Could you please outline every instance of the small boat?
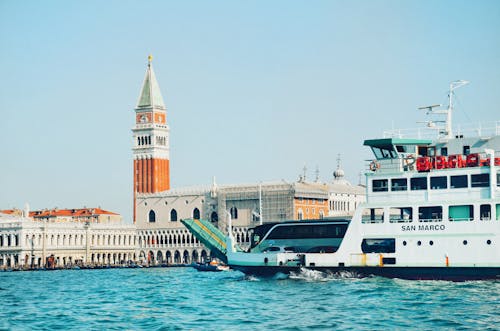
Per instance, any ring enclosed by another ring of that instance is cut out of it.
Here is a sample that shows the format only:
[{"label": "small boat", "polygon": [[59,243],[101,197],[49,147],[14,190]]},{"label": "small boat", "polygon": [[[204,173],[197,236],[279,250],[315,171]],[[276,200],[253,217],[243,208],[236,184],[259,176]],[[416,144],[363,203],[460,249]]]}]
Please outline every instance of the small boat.
[{"label": "small boat", "polygon": [[227,271],[229,270],[229,266],[225,265],[223,265],[214,260],[209,263],[197,263],[192,265],[196,270],[201,271],[209,271],[214,272]]}]

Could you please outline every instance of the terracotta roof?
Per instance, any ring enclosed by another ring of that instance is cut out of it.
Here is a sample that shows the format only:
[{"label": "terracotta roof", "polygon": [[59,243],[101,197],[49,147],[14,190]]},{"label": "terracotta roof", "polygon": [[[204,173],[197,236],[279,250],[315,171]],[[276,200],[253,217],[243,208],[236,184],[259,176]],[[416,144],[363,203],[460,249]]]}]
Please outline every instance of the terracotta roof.
[{"label": "terracotta roof", "polygon": [[[75,217],[85,216],[102,215],[119,215],[119,214],[109,211],[104,210],[100,208],[82,208],[78,209],[48,209],[37,211],[30,211],[29,216],[32,217],[56,217],[60,216]],[[19,211],[15,209],[13,210],[4,210],[0,211],[5,214],[13,214]]]}]

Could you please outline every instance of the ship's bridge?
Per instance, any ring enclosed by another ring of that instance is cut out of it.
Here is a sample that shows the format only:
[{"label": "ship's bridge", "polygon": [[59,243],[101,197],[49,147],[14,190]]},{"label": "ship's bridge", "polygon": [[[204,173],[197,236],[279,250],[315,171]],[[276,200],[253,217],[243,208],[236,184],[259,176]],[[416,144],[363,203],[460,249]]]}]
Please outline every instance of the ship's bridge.
[{"label": "ship's bridge", "polygon": [[370,170],[385,173],[392,173],[413,170],[416,159],[416,157],[429,147],[432,143],[433,140],[400,138],[385,138],[381,139],[364,140],[364,145],[369,146],[374,154],[375,158],[370,165]]}]

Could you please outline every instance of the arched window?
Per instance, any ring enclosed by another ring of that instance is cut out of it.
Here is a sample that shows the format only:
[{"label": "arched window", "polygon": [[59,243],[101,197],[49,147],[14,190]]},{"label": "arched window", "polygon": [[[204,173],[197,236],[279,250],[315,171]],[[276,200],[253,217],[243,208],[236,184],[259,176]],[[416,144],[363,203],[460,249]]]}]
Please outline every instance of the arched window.
[{"label": "arched window", "polygon": [[198,208],[194,208],[193,213],[193,219],[198,219],[196,220],[200,219],[200,212]]},{"label": "arched window", "polygon": [[299,208],[297,216],[298,220],[302,220],[303,218],[303,211],[300,209]]},{"label": "arched window", "polygon": [[324,214],[323,210],[320,210],[319,213],[319,218],[322,219],[324,218]]},{"label": "arched window", "polygon": [[177,213],[175,209],[172,209],[170,213],[170,221],[174,222],[177,221]]},{"label": "arched window", "polygon": [[238,211],[236,207],[232,207],[230,210],[231,218],[233,219],[237,219],[238,217]]},{"label": "arched window", "polygon": [[212,212],[211,217],[211,221],[213,222],[217,222],[218,220],[218,216],[217,212],[213,211],[215,212]]},{"label": "arched window", "polygon": [[154,211],[152,210],[150,210],[149,215],[149,222],[152,223],[156,221],[156,216]]}]

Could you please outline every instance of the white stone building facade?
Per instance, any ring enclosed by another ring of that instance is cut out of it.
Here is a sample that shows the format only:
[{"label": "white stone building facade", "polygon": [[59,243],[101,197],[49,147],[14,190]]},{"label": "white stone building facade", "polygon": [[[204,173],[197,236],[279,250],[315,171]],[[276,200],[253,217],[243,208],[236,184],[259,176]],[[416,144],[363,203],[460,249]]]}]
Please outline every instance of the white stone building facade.
[{"label": "white stone building facade", "polygon": [[76,265],[115,265],[137,260],[136,249],[136,230],[135,225],[70,222],[58,223],[34,221],[29,218],[14,215],[0,214],[0,268],[39,268],[48,266],[59,267],[66,267]]}]

